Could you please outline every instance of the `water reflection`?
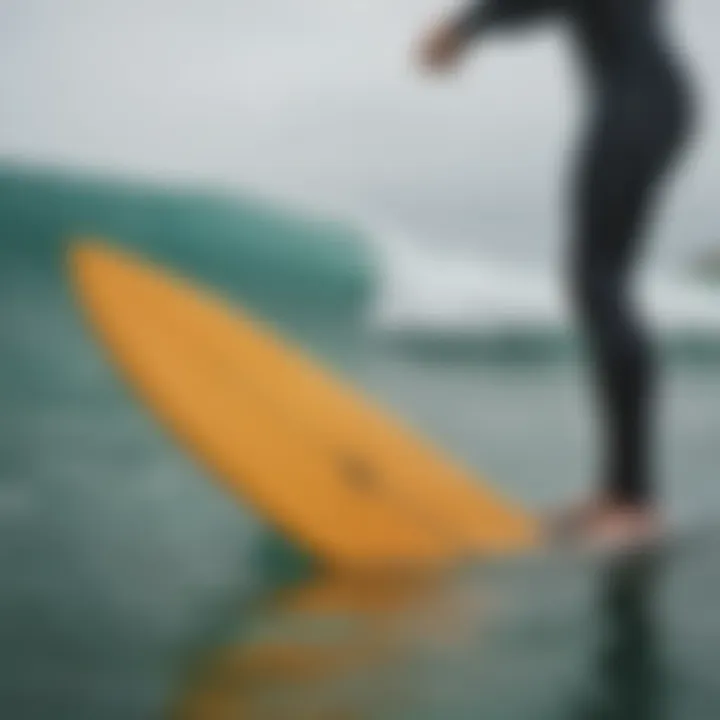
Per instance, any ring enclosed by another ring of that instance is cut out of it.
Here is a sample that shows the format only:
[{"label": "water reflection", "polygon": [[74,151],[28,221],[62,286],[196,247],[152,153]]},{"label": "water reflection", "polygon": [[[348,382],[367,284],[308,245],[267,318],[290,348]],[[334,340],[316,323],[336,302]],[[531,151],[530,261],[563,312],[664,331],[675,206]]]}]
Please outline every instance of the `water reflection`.
[{"label": "water reflection", "polygon": [[658,612],[659,586],[664,565],[662,553],[657,552],[610,560],[600,573],[600,621],[603,625],[602,642],[594,666],[592,687],[587,688],[573,715],[578,720],[656,720],[662,715],[664,682]]},{"label": "water reflection", "polygon": [[220,720],[246,718],[257,720],[333,720],[367,717],[372,714],[369,705],[393,703],[405,692],[407,677],[402,676],[420,656],[461,648],[468,637],[476,639],[485,608],[479,583],[455,585],[454,591],[437,578],[386,579],[380,582],[347,577],[330,577],[278,594],[260,608],[258,616],[249,618],[245,629],[215,656],[200,666],[192,682],[192,687],[175,716],[184,720]]},{"label": "water reflection", "polygon": [[197,665],[187,691],[174,716],[182,720],[332,720],[401,717],[445,719],[527,717],[555,720],[656,720],[662,712],[662,671],[656,612],[663,559],[660,555],[645,555],[598,563],[557,561],[493,573],[483,571],[462,577],[386,578],[382,581],[348,577],[321,577],[262,599],[254,612],[245,613],[241,627]]}]

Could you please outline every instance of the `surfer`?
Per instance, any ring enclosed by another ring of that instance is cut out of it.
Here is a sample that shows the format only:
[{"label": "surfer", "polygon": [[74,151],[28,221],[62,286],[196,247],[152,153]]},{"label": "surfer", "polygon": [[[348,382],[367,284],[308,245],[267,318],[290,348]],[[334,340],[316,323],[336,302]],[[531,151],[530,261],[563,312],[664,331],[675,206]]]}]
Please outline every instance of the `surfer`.
[{"label": "surfer", "polygon": [[561,526],[576,537],[591,541],[634,544],[653,536],[661,529],[652,464],[652,448],[656,375],[655,360],[648,334],[631,301],[632,272],[637,260],[644,229],[652,215],[661,184],[688,134],[690,114],[689,95],[664,33],[661,0],[474,0],[434,27],[420,45],[421,63],[431,71],[448,71],[457,65],[473,44],[492,32],[546,17],[562,18],[576,41],[591,100],[591,123],[579,157],[571,201],[571,295],[591,352],[604,434],[604,462],[597,497],[561,514]]}]

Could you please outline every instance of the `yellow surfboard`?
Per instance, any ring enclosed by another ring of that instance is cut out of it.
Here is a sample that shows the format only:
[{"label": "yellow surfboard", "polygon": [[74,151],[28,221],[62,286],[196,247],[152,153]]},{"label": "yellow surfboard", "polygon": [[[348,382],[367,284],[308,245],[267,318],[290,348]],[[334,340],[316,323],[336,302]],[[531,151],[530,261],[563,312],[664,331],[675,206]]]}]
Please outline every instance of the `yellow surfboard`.
[{"label": "yellow surfboard", "polygon": [[301,351],[282,342],[271,330],[238,308],[230,309],[217,297],[137,258],[96,241],[77,242],[70,252],[71,270],[82,306],[119,367],[140,395],[189,450],[235,494],[252,503],[271,522],[311,552],[332,564],[346,566],[439,563],[479,554],[515,551],[530,547],[539,535],[536,521],[430,447],[328,373]]}]

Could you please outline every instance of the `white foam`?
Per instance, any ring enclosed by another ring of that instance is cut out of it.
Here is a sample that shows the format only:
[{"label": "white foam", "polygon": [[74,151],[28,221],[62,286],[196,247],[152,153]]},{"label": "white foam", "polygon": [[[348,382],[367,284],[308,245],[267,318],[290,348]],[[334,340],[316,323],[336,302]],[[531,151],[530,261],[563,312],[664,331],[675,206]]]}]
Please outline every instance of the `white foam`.
[{"label": "white foam", "polygon": [[[571,327],[571,312],[561,268],[533,266],[494,259],[472,251],[444,250],[441,241],[421,242],[378,215],[348,204],[337,197],[312,192],[306,187],[285,187],[282,194],[286,201],[361,229],[377,259],[379,287],[371,307],[369,321],[375,330],[382,333],[405,332],[435,336],[464,334],[485,336],[502,335],[567,335]],[[720,285],[712,286],[697,281],[656,274],[642,279],[640,301],[656,329],[672,336],[720,342]]]},{"label": "white foam", "polygon": [[[431,334],[460,333],[484,334],[505,333],[567,333],[571,324],[571,311],[562,276],[551,269],[503,262],[474,254],[443,251],[416,243],[395,230],[372,234],[381,265],[380,287],[372,313],[373,326],[382,332],[409,331]],[[720,288],[681,279],[656,274],[641,279],[639,295],[640,303],[651,321],[661,332],[677,335],[687,334],[720,340]]]}]

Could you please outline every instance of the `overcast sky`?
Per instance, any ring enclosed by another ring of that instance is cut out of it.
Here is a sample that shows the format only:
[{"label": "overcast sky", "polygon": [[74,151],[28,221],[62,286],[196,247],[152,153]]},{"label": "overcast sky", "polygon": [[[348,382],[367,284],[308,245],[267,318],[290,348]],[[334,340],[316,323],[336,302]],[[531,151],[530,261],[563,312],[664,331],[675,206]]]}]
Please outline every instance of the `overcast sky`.
[{"label": "overcast sky", "polygon": [[[551,254],[561,248],[562,216],[559,210],[563,178],[579,117],[580,98],[573,73],[571,47],[559,28],[540,28],[512,38],[496,38],[479,48],[463,75],[444,83],[428,80],[413,70],[410,51],[415,34],[448,5],[442,0],[0,0],[0,155],[113,169],[128,174],[149,174],[175,180],[208,180],[283,197],[306,197],[316,204],[350,208],[389,220],[419,238],[436,243],[478,243],[478,247],[525,255]],[[717,41],[720,13],[718,0],[675,0],[678,38],[690,57],[706,102],[701,152],[697,149],[673,192],[660,229],[661,252],[670,253],[720,240],[720,208],[716,185],[720,175],[720,124],[715,117],[720,98],[720,51]]]}]

